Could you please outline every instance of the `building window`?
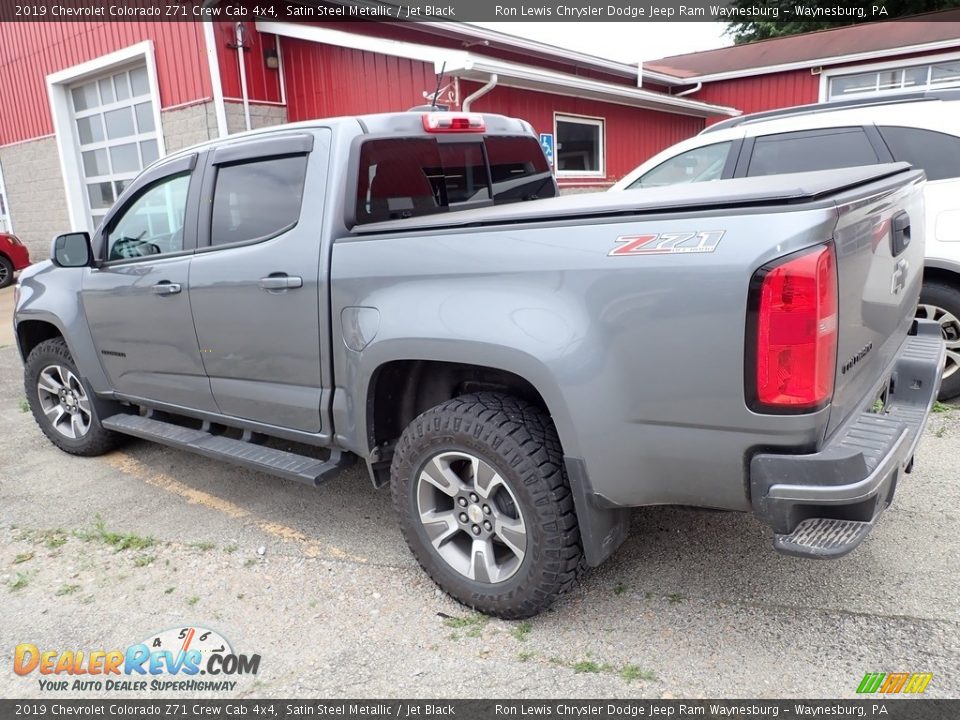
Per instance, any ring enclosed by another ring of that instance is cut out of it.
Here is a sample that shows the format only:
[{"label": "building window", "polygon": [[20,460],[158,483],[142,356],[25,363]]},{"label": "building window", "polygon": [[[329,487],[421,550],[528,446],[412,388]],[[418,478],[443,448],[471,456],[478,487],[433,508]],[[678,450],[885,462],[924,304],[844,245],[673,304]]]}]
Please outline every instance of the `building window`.
[{"label": "building window", "polygon": [[558,176],[605,176],[604,157],[604,119],[561,115],[555,117],[556,133],[556,159]]},{"label": "building window", "polygon": [[86,208],[92,227],[97,227],[106,213],[126,186],[141,170],[160,156],[152,93],[146,65],[139,65],[71,85],[69,89],[69,99],[81,169]]},{"label": "building window", "polygon": [[856,95],[936,89],[960,86],[960,59],[938,63],[897,67],[863,73],[833,76],[829,79],[828,99],[835,100]]}]

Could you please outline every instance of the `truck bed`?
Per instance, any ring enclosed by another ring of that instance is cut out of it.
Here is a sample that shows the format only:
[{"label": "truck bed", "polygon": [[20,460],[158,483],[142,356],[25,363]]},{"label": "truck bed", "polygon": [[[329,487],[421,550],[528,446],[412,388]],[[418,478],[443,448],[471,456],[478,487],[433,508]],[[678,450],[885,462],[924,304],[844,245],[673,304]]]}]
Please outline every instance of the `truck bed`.
[{"label": "truck bed", "polygon": [[429,215],[357,226],[351,232],[359,235],[538,222],[549,220],[563,220],[693,211],[724,210],[752,207],[816,203],[838,193],[910,170],[910,164],[901,162],[832,170],[735,179],[647,189],[621,193],[595,193],[571,195],[528,202]]}]

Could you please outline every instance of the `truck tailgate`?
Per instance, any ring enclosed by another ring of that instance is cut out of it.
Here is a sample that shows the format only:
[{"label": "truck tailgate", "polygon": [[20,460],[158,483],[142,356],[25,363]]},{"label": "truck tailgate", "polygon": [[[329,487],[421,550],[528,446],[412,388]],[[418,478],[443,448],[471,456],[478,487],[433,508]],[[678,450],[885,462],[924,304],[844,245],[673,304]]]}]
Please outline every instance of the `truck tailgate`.
[{"label": "truck tailgate", "polygon": [[828,436],[848,417],[866,402],[872,402],[887,386],[888,379],[884,374],[897,352],[914,318],[923,275],[924,241],[923,174],[916,172],[885,179],[838,198],[839,219],[834,235],[836,250],[839,294],[837,363],[832,408],[827,430]]}]

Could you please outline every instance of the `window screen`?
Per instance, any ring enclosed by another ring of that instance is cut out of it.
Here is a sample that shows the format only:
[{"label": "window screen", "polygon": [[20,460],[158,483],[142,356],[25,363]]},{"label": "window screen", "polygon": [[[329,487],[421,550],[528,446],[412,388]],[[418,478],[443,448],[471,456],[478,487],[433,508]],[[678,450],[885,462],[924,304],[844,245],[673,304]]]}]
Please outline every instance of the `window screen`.
[{"label": "window screen", "polygon": [[294,225],[299,219],[308,156],[297,156],[266,159],[218,167],[214,196],[211,232],[211,244],[216,245],[239,242],[268,237]]},{"label": "window screen", "polygon": [[865,133],[859,128],[845,128],[820,131],[777,134],[756,138],[747,174],[755,176],[811,171],[877,164],[878,158]]},{"label": "window screen", "polygon": [[960,177],[960,138],[943,133],[923,129],[900,127],[880,127],[880,132],[895,160],[910,162],[914,167],[924,169],[928,180],[936,180]]},{"label": "window screen", "polygon": [[360,148],[356,219],[359,224],[411,217],[481,205],[553,196],[555,187],[541,148],[535,139],[527,137],[487,137],[483,141],[441,142],[434,138],[396,138],[367,140]]}]

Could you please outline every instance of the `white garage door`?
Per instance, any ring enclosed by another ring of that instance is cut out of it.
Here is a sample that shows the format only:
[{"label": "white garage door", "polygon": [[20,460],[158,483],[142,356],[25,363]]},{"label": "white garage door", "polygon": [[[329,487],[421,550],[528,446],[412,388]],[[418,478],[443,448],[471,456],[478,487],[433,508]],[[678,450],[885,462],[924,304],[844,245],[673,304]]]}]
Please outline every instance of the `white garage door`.
[{"label": "white garage door", "polygon": [[140,65],[91,80],[86,80],[70,87],[70,93],[88,213],[94,227],[98,226],[106,212],[129,182],[146,166],[158,158],[158,146],[154,110],[146,66]]}]

